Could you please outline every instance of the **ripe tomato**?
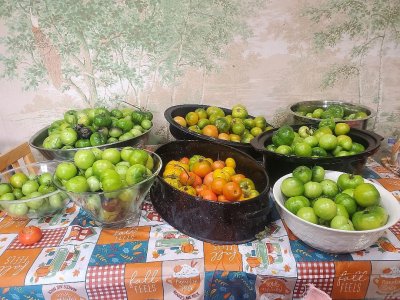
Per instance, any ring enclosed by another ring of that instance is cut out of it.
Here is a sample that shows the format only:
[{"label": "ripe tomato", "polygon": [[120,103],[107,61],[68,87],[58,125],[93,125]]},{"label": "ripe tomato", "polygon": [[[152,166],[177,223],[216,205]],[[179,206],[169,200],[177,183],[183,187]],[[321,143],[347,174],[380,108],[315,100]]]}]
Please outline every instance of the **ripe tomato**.
[{"label": "ripe tomato", "polygon": [[228,182],[225,179],[221,178],[217,178],[216,180],[215,178],[211,184],[211,189],[215,194],[220,195],[223,193],[223,189],[224,185]]},{"label": "ripe tomato", "polygon": [[220,202],[231,202],[227,200],[224,195],[218,195],[217,201],[218,200]]},{"label": "ripe tomato", "polygon": [[223,194],[227,200],[232,201],[238,200],[241,196],[242,195],[242,191],[239,185],[235,182],[229,182],[223,186]]},{"label": "ripe tomato", "polygon": [[230,138],[229,134],[225,133],[220,133],[218,136],[219,139],[221,139],[229,141],[230,139]]},{"label": "ripe tomato", "polygon": [[184,118],[180,116],[176,116],[175,118],[174,116],[174,121],[180,125],[184,127],[188,126],[187,125],[187,123],[185,119],[186,118]]},{"label": "ripe tomato", "polygon": [[182,185],[191,185],[195,182],[196,176],[196,174],[192,172],[182,172],[179,176],[180,181]]},{"label": "ripe tomato", "polygon": [[245,175],[241,174],[236,174],[232,176],[231,177],[231,181],[235,182],[239,184],[241,180],[242,180],[246,178]]},{"label": "ripe tomato", "polygon": [[178,161],[184,164],[189,165],[189,158],[187,157],[183,157]]},{"label": "ripe tomato", "polygon": [[211,186],[212,181],[214,180],[213,175],[214,172],[211,172],[209,173],[205,176],[203,180],[203,184],[208,185],[206,186]]},{"label": "ripe tomato", "polygon": [[203,178],[204,177],[213,170],[210,162],[206,160],[200,160],[193,164],[192,171],[193,172],[197,175]]},{"label": "ripe tomato", "polygon": [[204,184],[200,184],[202,185],[195,186],[195,189],[197,193],[197,195],[201,196],[202,192],[206,190],[209,190],[209,187]]},{"label": "ripe tomato", "polygon": [[236,162],[232,157],[231,159],[230,157],[226,159],[225,162],[225,163],[227,167],[231,167],[235,169],[236,167]]},{"label": "ripe tomato", "polygon": [[203,128],[202,132],[204,135],[216,138],[218,138],[218,130],[216,126],[214,125],[208,125]]},{"label": "ripe tomato", "polygon": [[196,187],[202,185],[203,182],[200,176],[196,175],[195,174],[195,179],[192,185],[194,187]]},{"label": "ripe tomato", "polygon": [[221,160],[217,160],[213,162],[212,167],[213,170],[220,169],[224,168],[225,166],[225,162]]},{"label": "ripe tomato", "polygon": [[204,190],[201,195],[203,199],[204,199],[212,201],[217,201],[217,195],[213,192],[210,190]]},{"label": "ripe tomato", "polygon": [[18,234],[18,238],[20,243],[27,246],[32,245],[41,240],[42,236],[42,232],[41,229],[35,226],[27,226],[20,230]]}]

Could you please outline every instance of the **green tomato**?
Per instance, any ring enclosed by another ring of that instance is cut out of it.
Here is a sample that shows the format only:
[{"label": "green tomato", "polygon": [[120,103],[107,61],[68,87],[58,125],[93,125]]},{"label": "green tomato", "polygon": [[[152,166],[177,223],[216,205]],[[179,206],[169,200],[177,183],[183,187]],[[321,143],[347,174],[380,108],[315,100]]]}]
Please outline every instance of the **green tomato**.
[{"label": "green tomato", "polygon": [[121,189],[123,186],[123,184],[119,175],[115,170],[106,170],[103,175],[101,179],[102,188],[104,192],[109,192]]},{"label": "green tomato", "polygon": [[23,185],[21,189],[23,194],[26,196],[34,192],[38,191],[39,187],[39,185],[37,181],[35,180],[27,180]]},{"label": "green tomato", "polygon": [[328,198],[318,198],[314,203],[313,208],[315,212],[316,215],[322,219],[329,221],[335,217],[337,213],[337,210],[336,203],[332,200]]},{"label": "green tomato", "polygon": [[97,211],[101,208],[101,200],[99,196],[97,195],[90,195],[87,199],[85,204],[85,208],[92,212],[93,214],[97,215]]},{"label": "green tomato", "polygon": [[65,145],[74,145],[75,143],[78,139],[78,135],[76,131],[74,129],[70,128],[65,128],[67,129],[62,130],[60,134],[60,138],[62,143]]},{"label": "green tomato", "polygon": [[336,216],[343,216],[347,218],[347,219],[349,218],[349,214],[347,210],[344,205],[340,204],[338,204],[335,202],[336,203],[337,211]]},{"label": "green tomato", "polygon": [[43,195],[45,195],[55,191],[56,189],[55,187],[51,185],[52,186],[46,185],[40,185],[38,189],[38,193],[39,192]]},{"label": "green tomato", "polygon": [[[15,173],[15,174],[11,176],[9,181],[12,186],[12,187],[17,188],[21,188],[23,184],[27,181],[28,181],[28,177],[23,173]],[[0,195],[2,194],[0,190]],[[6,191],[9,192],[11,191]]]},{"label": "green tomato", "polygon": [[80,139],[78,140],[77,140],[74,146],[77,148],[81,148],[90,147],[91,145],[90,140],[88,139]]},{"label": "green tomato", "polygon": [[92,166],[93,174],[99,178],[100,178],[103,172],[108,169],[112,169],[112,171],[115,167],[109,160],[105,160],[101,159],[96,161],[95,161]]},{"label": "green tomato", "polygon": [[339,192],[339,189],[335,181],[328,179],[324,179],[324,180],[320,182],[322,189],[322,193],[324,196],[325,197],[333,199]]},{"label": "green tomato", "polygon": [[[232,116],[233,118],[237,118],[246,119],[248,117],[248,113],[245,107],[240,105],[236,105],[232,107]],[[254,123],[254,125],[253,128],[255,125]]]},{"label": "green tomato", "polygon": [[[13,194],[16,200],[17,199],[22,199],[20,198],[24,197],[24,194],[23,194],[21,189],[19,188],[14,188],[13,193]],[[39,193],[40,191],[40,186],[39,188]]]},{"label": "green tomato", "polygon": [[283,180],[280,188],[282,193],[286,196],[289,197],[298,196],[303,195],[304,191],[303,181],[293,177],[288,177]]},{"label": "green tomato", "polygon": [[302,196],[294,196],[296,197],[291,197],[286,200],[284,205],[288,210],[294,214],[297,214],[298,210],[302,208],[303,207],[308,207],[310,206],[310,202],[309,201],[306,197]]},{"label": "green tomato", "polygon": [[117,164],[121,159],[121,155],[118,149],[112,148],[108,148],[103,151],[102,158],[103,160],[107,160],[114,164]]},{"label": "green tomato", "polygon": [[140,164],[134,164],[127,170],[126,175],[126,182],[128,185],[132,185],[140,182],[148,178],[148,170],[144,165]]},{"label": "green tomato", "polygon": [[363,209],[365,210],[355,212],[352,217],[352,221],[355,229],[358,230],[370,230],[378,228],[383,226],[387,223],[388,215],[385,209],[379,206],[373,206]]},{"label": "green tomato", "polygon": [[351,216],[356,212],[357,208],[357,204],[354,198],[353,198],[349,195],[344,193],[340,193],[335,196],[335,203],[338,205],[343,205],[350,216]]},{"label": "green tomato", "polygon": [[144,119],[140,124],[142,128],[146,129],[144,130],[149,130],[153,125],[152,121],[147,119]]},{"label": "green tomato", "polygon": [[133,122],[131,120],[125,119],[119,119],[116,124],[117,127],[121,129],[122,129],[123,132],[126,132],[132,129],[133,127]]},{"label": "green tomato", "polygon": [[139,124],[139,126],[144,119],[144,114],[140,111],[133,111],[131,115],[132,120],[134,123],[135,124]]},{"label": "green tomato", "polygon": [[95,157],[95,160],[100,160],[102,157],[102,150],[98,148],[92,148],[91,150],[93,153]]},{"label": "green tomato", "polygon": [[52,134],[45,138],[43,142],[43,147],[49,149],[60,149],[63,145],[62,140],[61,142],[60,134],[56,133],[52,133]]},{"label": "green tomato", "polygon": [[373,184],[369,183],[363,183],[354,188],[354,198],[359,206],[364,207],[373,206],[378,205],[380,198],[380,194],[376,187]]},{"label": "green tomato", "polygon": [[296,215],[300,218],[306,221],[314,224],[318,224],[318,218],[314,211],[314,209],[310,207],[303,207],[299,209]]},{"label": "green tomato", "polygon": [[9,193],[6,193],[0,196],[0,200],[7,200],[7,201],[11,200],[15,200],[16,197],[15,196],[12,192],[7,192]]},{"label": "green tomato", "polygon": [[83,170],[86,170],[92,166],[96,159],[94,154],[93,153],[90,149],[82,149],[80,150],[79,150],[75,153],[74,158],[75,165],[79,168]]},{"label": "green tomato", "polygon": [[45,185],[49,186],[52,185],[52,174],[48,172],[43,172],[45,173],[40,174],[38,178],[39,184],[41,185]]},{"label": "green tomato", "polygon": [[12,186],[10,184],[6,183],[0,183],[0,196],[1,196],[7,193],[11,193],[13,190]]},{"label": "green tomato", "polygon": [[94,168],[90,167],[87,169],[86,170],[84,174],[86,178],[90,178],[89,177],[93,176],[93,169]]},{"label": "green tomato", "polygon": [[[26,202],[25,203],[29,208],[34,209],[38,209],[43,205],[44,199],[45,198],[39,198],[41,199],[37,199]],[[28,194],[28,198],[34,198],[42,196],[43,195],[39,192],[34,192],[29,195]]]},{"label": "green tomato", "polygon": [[317,157],[327,157],[328,155],[325,149],[324,149],[320,147],[313,147],[312,150],[312,156]]},{"label": "green tomato", "polygon": [[355,152],[356,153],[360,153],[365,151],[365,147],[362,144],[354,142],[353,141],[351,151]]},{"label": "green tomato", "polygon": [[337,215],[331,220],[330,225],[331,228],[336,229],[343,230],[354,231],[354,228],[352,222],[346,217],[341,215]]},{"label": "green tomato", "polygon": [[337,180],[337,184],[340,189],[340,190],[353,189],[364,182],[363,176],[344,173],[339,176]]},{"label": "green tomato", "polygon": [[90,142],[91,146],[97,146],[105,144],[107,140],[102,134],[98,132],[94,132],[90,137]]},{"label": "green tomato", "polygon": [[308,198],[314,199],[320,197],[322,193],[322,188],[321,184],[317,182],[310,181],[304,184],[304,196]]},{"label": "green tomato", "polygon": [[319,139],[319,147],[320,147],[326,150],[334,150],[338,143],[337,141],[337,137],[332,134],[323,134]]},{"label": "green tomato", "polygon": [[25,203],[19,203],[15,204],[10,204],[7,211],[11,216],[20,217],[25,216],[28,212],[29,208],[28,207]]},{"label": "green tomato", "polygon": [[312,177],[312,170],[306,166],[299,166],[293,170],[292,175],[293,177],[298,179],[302,181],[304,183],[311,181]]},{"label": "green tomato", "polygon": [[320,166],[314,166],[312,170],[312,181],[316,182],[320,182],[324,180],[325,174],[325,169]]},{"label": "green tomato", "polygon": [[143,133],[141,129],[136,128],[132,128],[129,132],[133,137],[135,137],[139,136]]},{"label": "green tomato", "polygon": [[76,175],[78,171],[74,163],[68,162],[61,162],[56,168],[55,174],[57,178],[61,179],[62,180],[68,180]]},{"label": "green tomato", "polygon": [[67,191],[78,193],[86,192],[89,190],[89,186],[85,177],[83,176],[75,176],[67,181],[65,184],[65,189],[66,187]]},{"label": "green tomato", "polygon": [[123,131],[119,128],[114,127],[110,129],[109,133],[110,137],[116,138],[120,137],[123,133]]},{"label": "green tomato", "polygon": [[350,137],[346,135],[340,135],[337,137],[338,145],[339,146],[341,146],[344,150],[349,151],[351,150],[353,145],[353,141],[352,141],[351,137]]},{"label": "green tomato", "polygon": [[133,135],[130,131],[128,132],[127,132],[121,135],[118,139],[120,141],[124,141],[129,140],[135,137],[135,135]]},{"label": "green tomato", "polygon": [[312,113],[312,117],[315,118],[319,118],[317,119],[321,118],[321,116],[324,111],[322,108],[319,108],[315,109]]},{"label": "green tomato", "polygon": [[292,148],[290,146],[286,145],[281,145],[276,148],[275,153],[278,153],[284,155],[291,155],[293,152]]},{"label": "green tomato", "polygon": [[129,162],[131,165],[140,164],[144,165],[145,166],[149,157],[149,155],[145,150],[139,149],[134,149],[129,158]]},{"label": "green tomato", "polygon": [[99,179],[95,176],[91,176],[87,178],[87,182],[89,187],[89,190],[92,192],[96,192],[100,190],[101,190],[101,183]]},{"label": "green tomato", "polygon": [[62,193],[59,193],[52,195],[48,197],[49,205],[53,208],[59,210],[57,209],[61,209],[65,206],[64,204],[64,200],[62,195],[60,194]]},{"label": "green tomato", "polygon": [[304,142],[298,142],[300,143],[296,143],[294,147],[294,152],[296,156],[303,157],[311,157],[312,153],[312,149],[310,145]]}]

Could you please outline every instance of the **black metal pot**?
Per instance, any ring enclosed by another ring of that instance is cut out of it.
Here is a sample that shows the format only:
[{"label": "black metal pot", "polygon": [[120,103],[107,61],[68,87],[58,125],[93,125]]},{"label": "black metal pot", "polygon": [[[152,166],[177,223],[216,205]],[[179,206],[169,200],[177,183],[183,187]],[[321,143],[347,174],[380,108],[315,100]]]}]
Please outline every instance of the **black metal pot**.
[{"label": "black metal pot", "polygon": [[[169,123],[169,129],[173,137],[179,140],[201,140],[208,141],[229,146],[233,147],[242,151],[248,154],[257,160],[262,161],[262,155],[253,149],[253,148],[250,144],[234,142],[218,139],[194,132],[185,127],[181,126],[173,120],[174,117],[179,116],[185,117],[187,113],[194,111],[199,108],[203,108],[205,109],[210,106],[208,105],[184,104],[170,107],[164,112],[164,116]],[[232,113],[232,111],[226,108],[220,107],[225,113],[227,115]],[[252,118],[254,116],[248,116]],[[271,126],[268,123],[267,126]]]},{"label": "black metal pot", "polygon": [[[273,184],[281,177],[292,172],[297,167],[303,165],[311,167],[318,165],[323,167],[325,169],[339,171],[356,174],[361,174],[362,170],[366,163],[368,157],[376,153],[383,139],[381,136],[371,131],[352,128],[347,135],[351,137],[353,141],[362,144],[366,150],[355,155],[340,157],[326,157],[322,158],[318,157],[303,157],[283,155],[264,149],[267,145],[272,144],[272,136],[277,129],[262,133],[251,141],[251,145],[258,151],[263,154],[263,162],[270,179],[271,185]],[[297,131],[302,125],[293,125],[292,128]],[[312,124],[306,124],[305,126],[311,127],[316,126]]]},{"label": "black metal pot", "polygon": [[151,189],[150,194],[153,205],[163,219],[180,231],[197,239],[218,244],[237,244],[254,240],[256,234],[263,230],[270,221],[270,214],[271,204],[268,197],[269,183],[268,176],[262,166],[248,155],[229,146],[202,141],[175,141],[163,145],[155,151],[162,159],[164,168],[160,171],[162,175],[167,162],[171,160],[177,160],[185,156],[189,157],[197,154],[214,159],[220,159],[224,160],[228,157],[234,158],[237,164],[237,173],[242,173],[253,180],[260,195],[249,200],[237,202],[220,202],[205,200],[185,193],[171,186],[159,175]]}]

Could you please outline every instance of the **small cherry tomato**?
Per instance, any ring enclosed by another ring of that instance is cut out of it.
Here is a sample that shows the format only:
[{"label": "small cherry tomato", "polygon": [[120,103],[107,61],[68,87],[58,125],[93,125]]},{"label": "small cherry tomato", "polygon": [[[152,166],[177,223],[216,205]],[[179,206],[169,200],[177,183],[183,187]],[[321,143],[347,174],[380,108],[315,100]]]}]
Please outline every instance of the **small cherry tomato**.
[{"label": "small cherry tomato", "polygon": [[42,232],[41,229],[35,226],[27,226],[20,230],[18,234],[18,238],[20,243],[27,246],[32,245],[36,243],[41,240],[42,236]]}]

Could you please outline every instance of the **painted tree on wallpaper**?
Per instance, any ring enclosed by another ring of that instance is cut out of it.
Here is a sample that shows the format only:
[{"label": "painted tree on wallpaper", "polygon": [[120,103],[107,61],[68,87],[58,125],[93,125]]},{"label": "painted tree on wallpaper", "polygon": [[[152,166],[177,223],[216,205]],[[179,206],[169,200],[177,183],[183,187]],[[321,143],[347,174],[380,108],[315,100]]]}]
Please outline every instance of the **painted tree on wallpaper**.
[{"label": "painted tree on wallpaper", "polygon": [[177,81],[188,67],[198,68],[205,74],[216,67],[215,61],[224,56],[224,48],[238,36],[245,38],[251,34],[244,20],[258,11],[264,4],[265,0],[186,0],[120,0],[112,2],[99,0],[29,1],[0,0],[0,18],[4,21],[7,28],[7,35],[1,38],[0,43],[6,48],[7,54],[0,56],[0,61],[3,65],[1,76],[5,78],[21,78],[26,89],[35,89],[42,83],[51,83],[62,91],[74,90],[84,102],[92,106],[99,103],[126,98],[133,95],[137,105],[146,106],[150,100],[149,94],[156,83],[171,87],[171,103],[175,100]]},{"label": "painted tree on wallpaper", "polygon": [[[376,95],[374,101],[376,104],[376,117],[373,124],[373,130],[385,115],[381,114],[382,103],[384,99],[383,94],[383,76],[384,72],[383,63],[386,51],[391,48],[397,48],[400,41],[400,2],[397,0],[368,0],[364,1],[352,0],[329,0],[312,7],[308,7],[305,11],[305,16],[309,17],[313,22],[323,25],[324,29],[314,33],[314,44],[319,51],[328,48],[340,47],[339,43],[344,40],[351,40],[353,44],[348,54],[348,63],[340,65],[338,64],[333,65],[331,69],[323,78],[322,87],[325,88],[333,86],[340,78],[349,78],[353,76],[358,76],[358,80],[359,102],[361,103],[363,96],[362,85],[361,80],[364,67],[363,60],[368,54],[375,55],[373,51],[377,51],[378,62]],[[387,112],[386,116],[389,122],[394,115]]]}]

